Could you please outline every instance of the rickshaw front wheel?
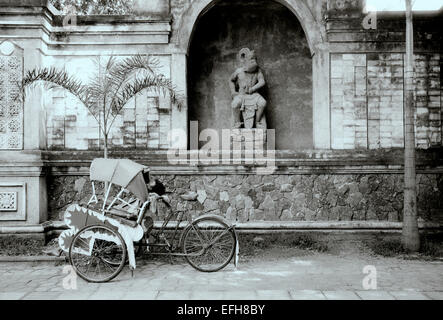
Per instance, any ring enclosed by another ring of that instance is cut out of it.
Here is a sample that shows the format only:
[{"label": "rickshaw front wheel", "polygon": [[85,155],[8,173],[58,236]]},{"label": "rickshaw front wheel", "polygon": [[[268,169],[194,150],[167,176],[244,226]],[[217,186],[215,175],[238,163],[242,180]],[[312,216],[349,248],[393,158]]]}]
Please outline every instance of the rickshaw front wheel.
[{"label": "rickshaw front wheel", "polygon": [[126,258],[127,254],[125,242],[118,232],[106,226],[95,225],[93,226],[87,226],[79,231],[74,237],[70,246],[69,255],[69,259],[70,263],[78,275],[86,281],[100,283],[109,281],[116,277],[122,270],[126,262]]},{"label": "rickshaw front wheel", "polygon": [[224,268],[232,259],[235,253],[236,243],[236,235],[233,229],[222,220],[215,216],[211,216],[198,219],[191,223],[184,232],[183,237],[183,252],[188,263],[197,270],[204,272],[215,272]]}]

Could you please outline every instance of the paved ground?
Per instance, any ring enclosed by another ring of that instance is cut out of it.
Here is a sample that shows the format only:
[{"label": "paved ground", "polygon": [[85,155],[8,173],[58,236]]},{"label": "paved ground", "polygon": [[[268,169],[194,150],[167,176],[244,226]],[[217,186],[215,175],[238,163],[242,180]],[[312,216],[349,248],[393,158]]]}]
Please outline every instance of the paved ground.
[{"label": "paved ground", "polygon": [[[443,262],[433,262],[417,261],[356,255],[341,256],[306,252],[302,254],[287,252],[277,257],[271,255],[258,258],[243,258],[236,270],[232,265],[217,273],[207,274],[198,272],[181,260],[177,261],[172,265],[168,261],[150,260],[139,261],[139,266],[132,277],[127,267],[115,280],[109,283],[97,284],[87,283],[79,278],[76,290],[66,290],[63,286],[63,279],[67,276],[63,272],[65,265],[56,266],[52,263],[0,263],[0,299],[181,299],[185,300],[192,299],[294,299],[298,300],[311,299],[362,299],[366,300],[377,299],[439,299],[443,299]],[[369,265],[375,266],[377,274],[377,290],[364,290],[362,282],[367,275],[363,273],[363,268]]]}]

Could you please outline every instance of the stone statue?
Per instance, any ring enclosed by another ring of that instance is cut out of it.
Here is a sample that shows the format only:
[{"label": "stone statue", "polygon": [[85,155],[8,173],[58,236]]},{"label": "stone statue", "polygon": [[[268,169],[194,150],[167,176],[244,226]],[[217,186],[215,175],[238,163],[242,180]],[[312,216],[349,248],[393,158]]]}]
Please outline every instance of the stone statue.
[{"label": "stone statue", "polygon": [[262,72],[257,63],[255,53],[247,48],[240,49],[238,56],[240,66],[232,75],[230,79],[230,85],[231,93],[233,98],[232,105],[234,120],[234,128],[238,129],[242,128],[251,129],[255,128],[260,129],[266,129],[266,119],[264,113],[266,105],[266,101],[258,92],[258,90],[265,86],[265,80]]}]

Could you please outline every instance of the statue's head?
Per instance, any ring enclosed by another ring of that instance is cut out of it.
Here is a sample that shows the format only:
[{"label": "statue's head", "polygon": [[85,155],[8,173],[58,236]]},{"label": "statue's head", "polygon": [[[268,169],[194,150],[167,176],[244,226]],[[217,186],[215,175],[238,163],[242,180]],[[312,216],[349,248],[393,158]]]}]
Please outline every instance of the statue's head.
[{"label": "statue's head", "polygon": [[258,68],[258,66],[256,58],[255,51],[247,48],[244,48],[239,51],[238,57],[240,64],[243,68],[245,72],[250,72],[248,73],[256,72]]}]

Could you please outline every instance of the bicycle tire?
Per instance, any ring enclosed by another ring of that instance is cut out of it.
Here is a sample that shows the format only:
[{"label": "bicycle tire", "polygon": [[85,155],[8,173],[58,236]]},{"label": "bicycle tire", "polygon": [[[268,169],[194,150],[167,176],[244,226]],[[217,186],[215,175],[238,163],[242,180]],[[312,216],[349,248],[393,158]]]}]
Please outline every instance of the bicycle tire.
[{"label": "bicycle tire", "polygon": [[[188,263],[197,270],[203,272],[215,272],[220,270],[227,266],[234,256],[237,242],[236,235],[233,229],[221,219],[214,216],[209,216],[198,219],[192,222],[185,230],[183,236],[183,241],[182,246],[183,252]],[[205,258],[211,258],[221,258],[217,262],[209,264],[203,264]],[[201,238],[205,238],[206,245],[218,237],[221,236],[218,240],[205,249]],[[204,249],[204,254],[195,257],[196,251],[199,252]],[[198,235],[198,230],[202,230],[206,233]],[[198,240],[195,239],[197,235]],[[222,233],[226,230],[226,233]]]},{"label": "bicycle tire", "polygon": [[[94,225],[90,226],[87,226],[80,230],[74,237],[70,246],[69,253],[69,262],[74,269],[77,275],[88,282],[99,283],[107,282],[115,278],[122,270],[126,262],[126,258],[127,254],[126,245],[121,235],[116,231],[106,226],[98,225]],[[96,265],[95,270],[99,269],[99,273],[101,276],[100,265],[106,267],[111,270],[110,274],[100,278],[91,276],[88,272],[94,261]],[[77,259],[77,255],[83,259],[88,266],[86,271],[82,270],[80,261]],[[92,249],[90,244],[85,240],[93,237],[94,234]],[[110,239],[112,236],[117,237],[118,241],[110,241],[105,238]],[[96,243],[101,243],[102,250],[96,249]],[[102,236],[102,238],[95,237],[99,231]],[[115,247],[119,247],[117,254],[115,254]],[[107,248],[103,248],[105,243],[109,243]],[[91,232],[89,238],[87,232]],[[114,252],[109,252],[112,248]],[[86,251],[87,249],[90,253]],[[111,259],[116,259],[112,261]]]}]

